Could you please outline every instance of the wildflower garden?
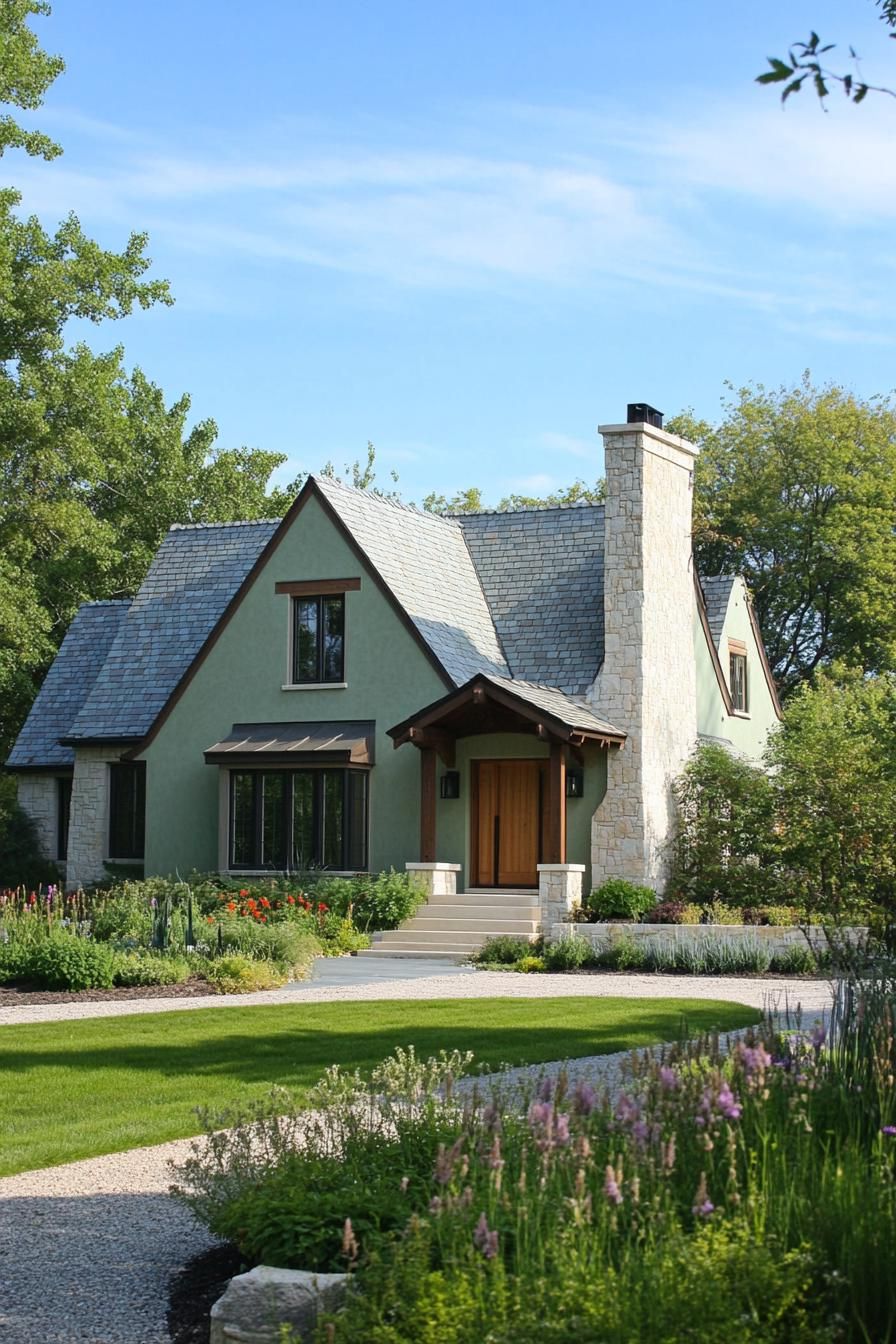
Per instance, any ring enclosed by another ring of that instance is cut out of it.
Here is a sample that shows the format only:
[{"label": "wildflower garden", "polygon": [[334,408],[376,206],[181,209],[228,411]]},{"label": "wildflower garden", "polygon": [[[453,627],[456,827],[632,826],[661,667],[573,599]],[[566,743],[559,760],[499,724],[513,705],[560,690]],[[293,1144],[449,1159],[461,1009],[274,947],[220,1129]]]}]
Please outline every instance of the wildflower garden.
[{"label": "wildflower garden", "polygon": [[270,988],[306,974],[315,956],[340,954],[368,945],[371,930],[393,927],[414,912],[420,898],[405,876],[393,872],[364,878],[277,879],[241,886],[216,877],[179,882],[159,878],[122,882],[103,889],[65,893],[58,885],[0,891],[0,984],[40,990],[77,991],[156,986],[203,985],[210,992],[238,992]]},{"label": "wildflower garden", "polygon": [[446,1052],[424,1063],[402,1049],[366,1077],[332,1068],[300,1111],[281,1093],[239,1115],[207,1116],[208,1141],[178,1173],[178,1194],[218,1235],[236,1242],[247,1262],[349,1274],[354,1287],[342,1309],[319,1323],[319,1344],[364,1340],[366,1344],[561,1344],[707,1341],[711,1344],[855,1342],[882,1344],[896,1338],[896,1121],[894,1018],[896,979],[885,973],[841,982],[830,1027],[785,1028],[769,1020],[726,1047],[726,1039],[711,1035],[631,1060],[622,1088],[603,1091],[580,1076],[546,1073],[525,1085],[472,1071],[472,1056]]}]

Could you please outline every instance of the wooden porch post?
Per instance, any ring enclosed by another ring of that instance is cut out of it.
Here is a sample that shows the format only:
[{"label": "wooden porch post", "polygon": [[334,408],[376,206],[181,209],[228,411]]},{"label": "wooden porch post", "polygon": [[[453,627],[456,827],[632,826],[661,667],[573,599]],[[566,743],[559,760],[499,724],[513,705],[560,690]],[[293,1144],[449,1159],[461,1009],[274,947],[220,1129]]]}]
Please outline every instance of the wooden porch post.
[{"label": "wooden porch post", "polygon": [[567,852],[566,847],[566,767],[563,744],[554,741],[550,748],[548,802],[548,851],[546,862],[565,864]]},{"label": "wooden porch post", "polygon": [[436,789],[437,755],[435,749],[431,747],[420,748],[421,772],[420,843],[420,862],[436,862]]}]

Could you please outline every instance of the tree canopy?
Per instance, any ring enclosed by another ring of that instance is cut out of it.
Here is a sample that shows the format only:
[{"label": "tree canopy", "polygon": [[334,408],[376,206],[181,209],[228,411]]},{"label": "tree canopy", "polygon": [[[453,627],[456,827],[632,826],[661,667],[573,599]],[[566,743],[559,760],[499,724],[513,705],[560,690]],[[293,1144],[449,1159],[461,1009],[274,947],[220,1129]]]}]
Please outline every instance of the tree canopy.
[{"label": "tree canopy", "polygon": [[[267,492],[270,475],[286,460],[280,455],[246,448],[217,450],[217,428],[211,419],[189,427],[190,398],[184,395],[168,405],[162,392],[138,369],[127,371],[121,346],[97,354],[85,342],[66,349],[66,325],[72,317],[97,323],[125,318],[134,308],[172,302],[166,281],[148,277],[147,235],[133,232],[120,251],[106,250],[87,237],[73,214],[49,234],[36,217],[22,216],[20,193],[0,186],[0,760],[5,755],[75,610],[82,601],[133,594],[164,532],[172,523],[277,516],[285,510],[291,491]],[[50,13],[44,0],[0,0],[0,104],[30,110],[38,107],[47,88],[64,68],[61,59],[43,52],[27,20]],[[26,129],[9,113],[0,116],[0,154],[15,149],[50,160],[62,151],[49,137]]]},{"label": "tree canopy", "polygon": [[[822,103],[830,94],[832,84],[838,85],[849,101],[855,104],[862,103],[869,93],[880,93],[896,98],[896,90],[869,83],[863,75],[858,52],[850,45],[849,54],[854,66],[851,71],[835,71],[821,59],[835,49],[836,43],[823,43],[817,32],[812,31],[807,41],[794,42],[785,57],[767,57],[768,69],[756,77],[756,82],[764,85],[785,84],[781,95],[782,103],[797,92],[808,82]],[[896,0],[875,0],[882,21],[890,30],[889,37],[896,39]]]},{"label": "tree canopy", "polygon": [[734,391],[717,426],[684,414],[669,421],[669,429],[699,444],[695,509],[695,549],[699,571],[706,574],[737,572],[746,577],[777,683],[785,694],[806,679],[819,667],[838,659],[872,672],[896,667],[896,534],[896,407],[886,397],[863,400],[835,384],[814,388],[807,374],[798,386],[772,390],[756,385]]}]

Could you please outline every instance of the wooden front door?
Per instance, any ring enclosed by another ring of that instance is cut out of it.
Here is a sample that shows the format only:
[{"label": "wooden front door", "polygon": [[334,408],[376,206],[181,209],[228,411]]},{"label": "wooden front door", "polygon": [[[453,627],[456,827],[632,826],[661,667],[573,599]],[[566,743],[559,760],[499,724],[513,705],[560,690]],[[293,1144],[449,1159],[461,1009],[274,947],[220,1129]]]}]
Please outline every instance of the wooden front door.
[{"label": "wooden front door", "polygon": [[541,856],[547,762],[543,760],[481,760],[473,763],[472,816],[472,886],[534,887],[538,885],[537,865]]}]

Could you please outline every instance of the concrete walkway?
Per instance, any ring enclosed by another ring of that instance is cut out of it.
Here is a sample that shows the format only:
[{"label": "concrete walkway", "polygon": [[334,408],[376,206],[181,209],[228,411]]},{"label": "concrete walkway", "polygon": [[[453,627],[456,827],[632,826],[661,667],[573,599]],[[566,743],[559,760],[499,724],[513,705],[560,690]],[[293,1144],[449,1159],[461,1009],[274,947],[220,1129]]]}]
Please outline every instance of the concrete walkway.
[{"label": "concrete walkway", "polygon": [[233,996],[212,995],[191,998],[110,1000],[106,1001],[15,1006],[0,1009],[0,1026],[20,1024],[214,1008],[224,1011],[255,1005],[414,999],[466,999],[502,997],[518,999],[600,997],[723,999],[761,1008],[781,1009],[800,1005],[807,1015],[824,1010],[831,1002],[831,986],[827,981],[729,977],[605,973],[576,975],[497,972],[412,958],[343,957],[318,959],[310,978],[275,991]]}]

